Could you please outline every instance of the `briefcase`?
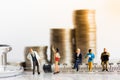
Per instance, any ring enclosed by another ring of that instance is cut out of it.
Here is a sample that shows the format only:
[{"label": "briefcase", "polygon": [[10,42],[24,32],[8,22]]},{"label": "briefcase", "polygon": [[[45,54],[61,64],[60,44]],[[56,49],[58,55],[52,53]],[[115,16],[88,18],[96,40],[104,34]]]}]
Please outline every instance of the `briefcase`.
[{"label": "briefcase", "polygon": [[51,73],[52,71],[51,65],[49,64],[44,64],[43,67],[44,72],[47,73]]}]

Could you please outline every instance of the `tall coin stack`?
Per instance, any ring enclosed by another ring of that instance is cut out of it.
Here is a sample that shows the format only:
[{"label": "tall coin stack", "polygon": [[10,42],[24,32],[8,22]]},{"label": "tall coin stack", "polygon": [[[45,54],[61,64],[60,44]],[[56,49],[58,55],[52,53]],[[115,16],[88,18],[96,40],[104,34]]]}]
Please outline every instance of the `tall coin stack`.
[{"label": "tall coin stack", "polygon": [[[76,48],[80,48],[83,54],[84,57],[85,55],[88,51],[88,49],[92,49],[93,53],[97,54],[96,53],[96,30],[95,15],[95,10],[75,10],[73,16],[73,21],[75,28],[75,36],[76,44]],[[86,60],[83,56],[83,62],[86,62]]]},{"label": "tall coin stack", "polygon": [[[59,28],[61,29],[51,29],[51,39],[50,37],[51,41],[50,39],[51,47],[52,48],[53,46],[56,50],[57,47],[59,49],[60,55],[61,56],[60,63],[62,64],[66,63],[64,64],[71,65],[72,64],[73,58],[73,52],[75,51],[73,51],[75,47],[74,48],[75,44],[74,40],[75,42],[74,37],[74,29],[63,29]],[[54,63],[54,53],[51,48],[51,64],[52,63]]]}]

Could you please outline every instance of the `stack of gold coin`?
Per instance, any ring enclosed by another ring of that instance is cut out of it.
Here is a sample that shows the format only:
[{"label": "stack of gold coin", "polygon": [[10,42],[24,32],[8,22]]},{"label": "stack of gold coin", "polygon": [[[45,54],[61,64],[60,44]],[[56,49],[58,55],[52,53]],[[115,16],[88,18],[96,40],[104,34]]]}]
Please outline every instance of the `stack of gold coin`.
[{"label": "stack of gold coin", "polygon": [[50,37],[51,35],[50,39],[52,40],[50,40],[51,48],[52,48],[51,51],[51,61],[53,64],[54,60],[54,51],[52,50],[54,47],[54,49],[58,48],[60,53],[61,59],[60,58],[60,63],[65,64],[63,63],[67,63],[69,65],[73,64],[72,63],[74,48],[75,48],[74,45],[75,47],[74,29],[51,29]]},{"label": "stack of gold coin", "polygon": [[[88,49],[92,49],[93,53],[96,53],[96,30],[95,15],[95,10],[75,10],[73,14],[73,21],[75,29],[75,33],[76,47],[81,49],[81,50],[83,54],[83,57],[88,51]],[[85,62],[87,61],[85,60],[84,60]]]}]

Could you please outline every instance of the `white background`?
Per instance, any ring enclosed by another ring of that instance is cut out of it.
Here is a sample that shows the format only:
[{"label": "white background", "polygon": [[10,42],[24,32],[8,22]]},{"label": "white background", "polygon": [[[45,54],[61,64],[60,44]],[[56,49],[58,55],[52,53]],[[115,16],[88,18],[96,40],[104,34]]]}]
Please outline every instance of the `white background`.
[{"label": "white background", "polygon": [[[99,60],[100,55],[103,50],[104,47],[106,47],[111,54],[110,59],[115,59],[119,60],[120,58],[120,35],[119,37],[120,31],[120,0],[1,0],[0,3],[0,44],[7,44],[12,46],[13,48],[13,50],[9,53],[8,54],[8,61],[24,61],[24,48],[27,46],[31,46],[35,45],[39,46],[44,45],[48,45],[49,47],[49,39],[50,33],[49,35],[50,28],[74,28],[72,20],[73,16],[73,11],[77,9],[95,9],[96,11],[96,17],[97,37],[97,59]],[[49,55],[49,51],[48,49],[48,53]]]}]

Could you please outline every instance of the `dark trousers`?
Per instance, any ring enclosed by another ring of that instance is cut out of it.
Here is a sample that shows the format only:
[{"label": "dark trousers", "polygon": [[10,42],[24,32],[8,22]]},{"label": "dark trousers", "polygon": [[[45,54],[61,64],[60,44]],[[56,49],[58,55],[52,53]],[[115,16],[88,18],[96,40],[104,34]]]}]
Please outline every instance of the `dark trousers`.
[{"label": "dark trousers", "polygon": [[80,64],[80,60],[76,60],[74,64],[74,68],[77,68],[77,72],[79,70],[78,65]]},{"label": "dark trousers", "polygon": [[37,65],[37,69],[38,75],[40,73],[39,70],[39,66],[38,61],[33,61],[33,75],[35,72],[35,68]]}]

